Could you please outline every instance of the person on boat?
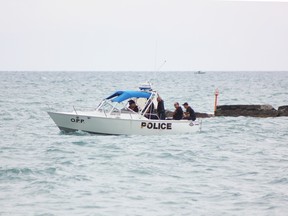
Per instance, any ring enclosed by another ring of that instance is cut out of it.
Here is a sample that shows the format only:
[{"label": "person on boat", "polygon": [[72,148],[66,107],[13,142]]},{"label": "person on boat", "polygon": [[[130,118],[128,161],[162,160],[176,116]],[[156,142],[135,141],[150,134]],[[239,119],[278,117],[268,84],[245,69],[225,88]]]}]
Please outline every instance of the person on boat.
[{"label": "person on boat", "polygon": [[174,104],[175,110],[173,114],[173,120],[181,120],[183,117],[183,111],[181,107],[178,102],[175,102]]},{"label": "person on boat", "polygon": [[194,121],[196,120],[196,115],[194,111],[189,105],[186,101],[183,105],[186,110],[186,112],[184,114],[184,119],[186,119]]},{"label": "person on boat", "polygon": [[165,112],[164,103],[163,99],[159,96],[157,98],[158,105],[157,106],[157,113],[159,117],[160,120],[165,120]]},{"label": "person on boat", "polygon": [[135,102],[134,100],[130,100],[128,101],[129,103],[129,107],[127,107],[135,112],[138,112],[139,111],[138,107]]}]

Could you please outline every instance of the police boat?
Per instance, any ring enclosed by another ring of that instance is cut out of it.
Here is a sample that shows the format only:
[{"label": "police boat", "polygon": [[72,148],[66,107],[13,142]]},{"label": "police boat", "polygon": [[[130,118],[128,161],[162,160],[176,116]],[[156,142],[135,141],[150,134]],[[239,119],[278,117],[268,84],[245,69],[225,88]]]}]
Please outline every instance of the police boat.
[{"label": "police boat", "polygon": [[[96,109],[89,111],[81,111],[74,108],[74,112],[47,112],[61,131],[68,132],[82,131],[90,133],[108,135],[155,135],[178,134],[182,134],[200,131],[201,127],[201,123],[199,121],[183,120],[177,120],[167,119],[161,120],[157,114],[152,111],[155,106],[156,108],[158,103],[157,101],[158,93],[151,88],[151,85],[145,85],[139,86],[139,90],[135,90],[117,91],[101,101]],[[134,100],[138,107],[138,113],[129,108],[129,101]]]}]

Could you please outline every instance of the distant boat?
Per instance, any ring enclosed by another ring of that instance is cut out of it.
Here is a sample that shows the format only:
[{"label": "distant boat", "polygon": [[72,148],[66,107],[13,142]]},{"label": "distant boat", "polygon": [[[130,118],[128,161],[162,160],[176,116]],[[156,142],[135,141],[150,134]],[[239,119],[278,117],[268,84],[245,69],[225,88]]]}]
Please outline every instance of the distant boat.
[{"label": "distant boat", "polygon": [[205,72],[203,71],[198,71],[194,72],[194,74],[205,74]]}]

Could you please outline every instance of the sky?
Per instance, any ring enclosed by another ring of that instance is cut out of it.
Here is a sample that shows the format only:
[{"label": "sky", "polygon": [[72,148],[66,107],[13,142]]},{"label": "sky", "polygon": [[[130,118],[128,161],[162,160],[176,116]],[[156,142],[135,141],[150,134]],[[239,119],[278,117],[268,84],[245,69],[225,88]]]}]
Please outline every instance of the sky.
[{"label": "sky", "polygon": [[203,1],[181,0],[0,0],[0,71],[199,71],[288,71],[288,1]]}]

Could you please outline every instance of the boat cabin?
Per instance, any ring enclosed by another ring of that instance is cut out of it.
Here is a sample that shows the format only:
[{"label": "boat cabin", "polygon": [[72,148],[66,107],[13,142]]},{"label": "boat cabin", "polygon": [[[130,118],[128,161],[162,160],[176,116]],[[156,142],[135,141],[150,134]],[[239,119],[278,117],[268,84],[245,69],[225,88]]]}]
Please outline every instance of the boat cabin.
[{"label": "boat cabin", "polygon": [[[100,103],[96,109],[96,111],[104,113],[106,117],[109,115],[115,115],[119,116],[123,114],[136,115],[139,117],[144,117],[150,119],[160,119],[156,112],[153,111],[156,109],[158,103],[157,101],[158,93],[149,89],[143,89],[145,90],[135,91],[130,90],[122,91],[117,91],[105,99]],[[134,100],[138,108],[138,113],[129,108],[129,100]]]}]

